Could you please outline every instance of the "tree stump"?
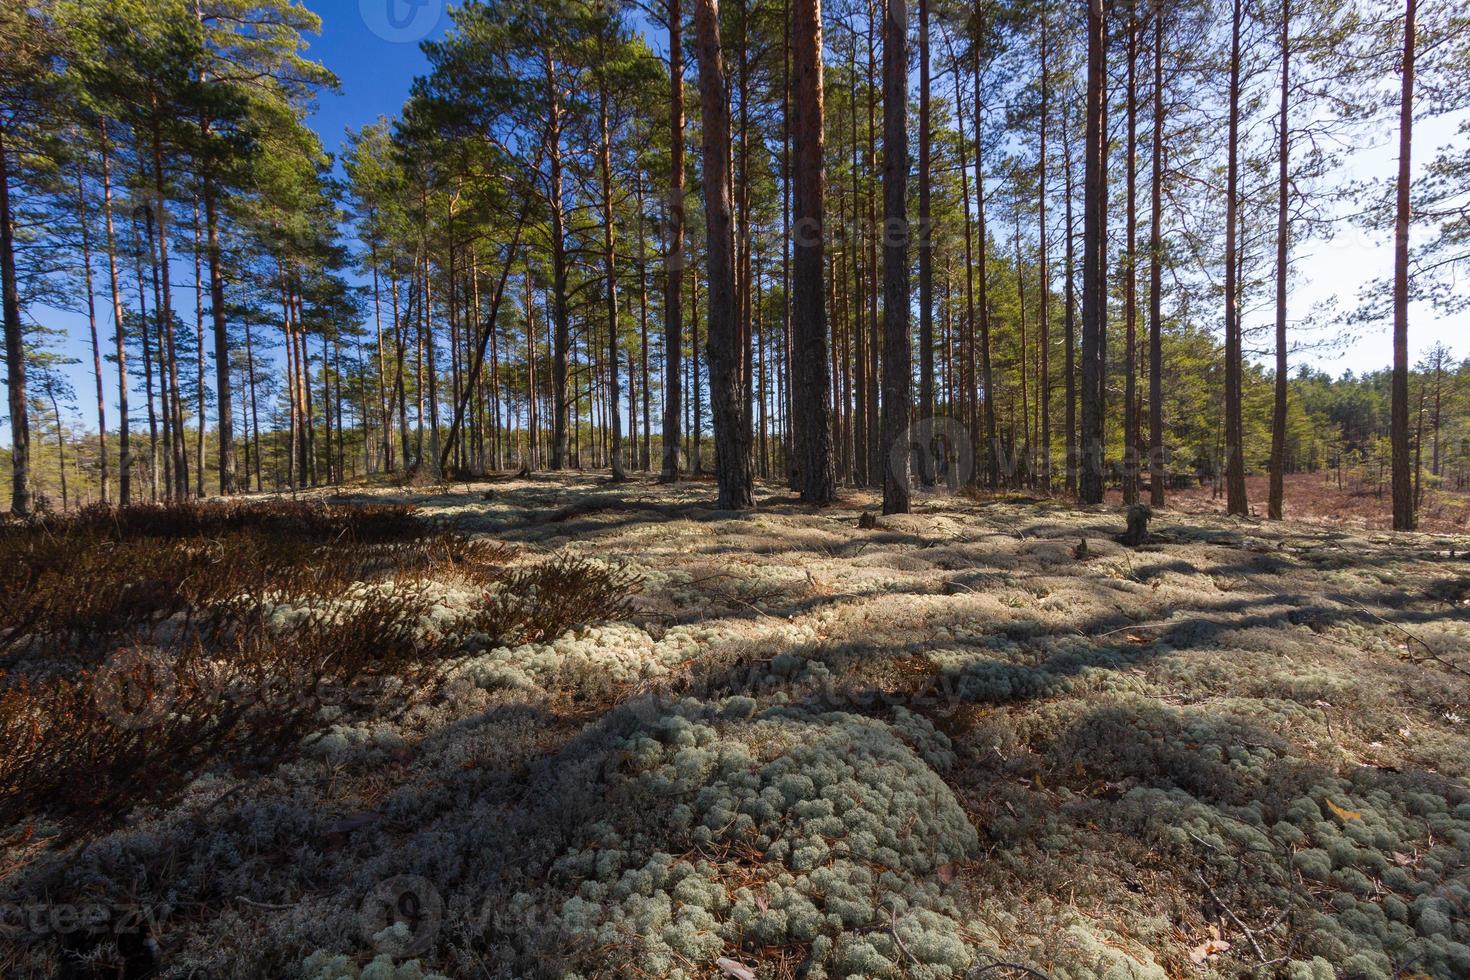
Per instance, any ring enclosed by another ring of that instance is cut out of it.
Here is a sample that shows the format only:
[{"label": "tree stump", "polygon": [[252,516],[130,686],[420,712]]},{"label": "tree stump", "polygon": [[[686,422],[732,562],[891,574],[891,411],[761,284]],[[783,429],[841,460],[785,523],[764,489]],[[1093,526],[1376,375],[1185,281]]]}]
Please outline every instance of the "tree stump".
[{"label": "tree stump", "polygon": [[1118,540],[1123,544],[1130,547],[1137,547],[1147,543],[1149,537],[1148,524],[1152,514],[1151,508],[1144,504],[1136,504],[1129,507],[1127,511],[1127,528],[1125,532]]}]

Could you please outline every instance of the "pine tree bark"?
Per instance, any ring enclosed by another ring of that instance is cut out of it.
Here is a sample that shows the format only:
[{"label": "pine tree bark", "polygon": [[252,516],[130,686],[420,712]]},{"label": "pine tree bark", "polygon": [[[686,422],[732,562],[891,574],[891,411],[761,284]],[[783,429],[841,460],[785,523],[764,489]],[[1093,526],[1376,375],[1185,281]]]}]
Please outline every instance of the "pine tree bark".
[{"label": "pine tree bark", "polygon": [[670,187],[668,201],[668,236],[666,244],[664,298],[665,302],[664,349],[665,383],[663,405],[662,440],[663,453],[660,482],[675,482],[679,475],[682,410],[682,352],[683,340],[682,277],[685,266],[684,239],[684,137],[682,8],[680,0],[668,0],[667,7],[669,38],[670,82],[669,112],[670,126]]},{"label": "pine tree bark", "polygon": [[795,490],[797,466],[795,459],[792,402],[790,383],[793,320],[792,316],[791,273],[792,176],[791,171],[792,145],[792,101],[791,0],[782,0],[782,144],[780,162],[780,172],[782,192],[782,329],[781,346],[784,369],[776,375],[779,398],[783,466],[788,485]]},{"label": "pine tree bark", "polygon": [[206,172],[203,183],[212,324],[216,363],[216,400],[218,419],[219,486],[222,494],[229,495],[238,492],[238,484],[230,374],[229,341],[224,296],[224,287],[219,230],[217,191],[213,176]]},{"label": "pine tree bark", "polygon": [[882,425],[880,411],[880,395],[881,385],[880,364],[883,345],[879,317],[880,290],[878,251],[882,231],[878,223],[877,196],[877,160],[876,85],[874,80],[878,71],[876,51],[878,32],[877,12],[880,0],[868,0],[867,35],[867,124],[866,141],[868,182],[866,195],[868,228],[866,268],[870,271],[867,295],[869,375],[867,416],[869,420],[868,437],[869,487],[882,487],[887,467],[882,450]]},{"label": "pine tree bark", "polygon": [[1047,9],[1041,10],[1040,41],[1040,105],[1038,215],[1040,296],[1039,321],[1040,379],[1039,383],[1040,441],[1039,481],[1042,490],[1049,494],[1052,488],[1051,367],[1050,277],[1047,213],[1048,122],[1050,86]]},{"label": "pine tree bark", "polygon": [[33,503],[30,476],[30,437],[27,392],[27,377],[23,330],[20,313],[18,280],[14,252],[14,227],[9,182],[9,152],[4,129],[0,127],[0,292],[3,296],[3,313],[6,351],[8,404],[11,423],[12,488],[10,510],[13,515],[24,516],[31,514]]},{"label": "pine tree bark", "polygon": [[[969,180],[968,140],[966,136],[961,67],[959,60],[950,49],[953,63],[961,187],[964,215],[964,253],[966,314],[964,335],[961,340],[959,356],[960,391],[965,407],[961,411],[973,439],[975,433],[980,432],[978,402],[976,394],[975,340],[976,334],[975,268],[973,258],[974,225],[970,209],[971,198]],[[978,136],[978,109],[977,105],[976,122]]]},{"label": "pine tree bark", "polygon": [[680,450],[683,401],[683,341],[682,276],[686,261],[684,250],[684,135],[682,17],[680,0],[668,0],[667,10],[670,53],[670,186],[667,202],[667,236],[665,242],[664,318],[662,424],[661,429],[662,457],[659,482],[668,483],[677,481],[680,469]]},{"label": "pine tree bark", "polygon": [[1130,5],[1127,42],[1127,120],[1126,175],[1126,237],[1124,267],[1125,364],[1123,497],[1125,505],[1132,506],[1138,502],[1140,466],[1137,451],[1139,440],[1138,426],[1137,359],[1137,69],[1139,46],[1139,28],[1135,1]]},{"label": "pine tree bark", "polygon": [[753,506],[753,479],[750,463],[750,431],[744,425],[747,415],[741,404],[739,329],[735,284],[729,93],[721,45],[717,0],[696,0],[694,12],[699,69],[703,133],[704,196],[707,237],[707,336],[712,410],[715,432],[715,469],[719,491],[717,507],[723,510],[744,510]]},{"label": "pine tree bark", "polygon": [[1238,297],[1239,281],[1238,264],[1239,130],[1241,83],[1241,38],[1244,0],[1233,0],[1229,100],[1225,265],[1225,424],[1227,513],[1247,517],[1249,509],[1246,491],[1243,441],[1242,396],[1243,355]]},{"label": "pine tree bark", "polygon": [[622,432],[619,396],[618,293],[617,289],[614,214],[611,167],[610,94],[605,80],[600,86],[598,105],[600,137],[599,148],[603,219],[603,258],[608,336],[608,388],[606,405],[610,436],[609,454],[612,478],[619,481],[627,479],[622,456]]},{"label": "pine tree bark", "polygon": [[1065,228],[1064,339],[1063,343],[1065,456],[1064,488],[1069,494],[1078,492],[1078,398],[1076,366],[1076,288],[1074,208],[1075,186],[1071,140],[1070,113],[1063,113],[1062,125],[1065,212],[1064,217]]},{"label": "pine tree bark", "polygon": [[183,432],[183,414],[178,375],[178,363],[174,324],[169,250],[167,205],[165,193],[160,119],[155,101],[151,128],[152,152],[157,234],[157,272],[160,277],[161,298],[155,309],[162,327],[160,341],[165,373],[162,379],[165,390],[165,408],[172,428],[171,457],[173,472],[173,494],[180,500],[189,496],[187,453]]},{"label": "pine tree bark", "polygon": [[852,293],[847,312],[856,349],[855,365],[855,427],[853,443],[854,483],[859,486],[869,486],[871,467],[868,460],[870,432],[877,430],[878,420],[869,415],[869,390],[878,383],[876,378],[870,376],[868,349],[871,339],[866,328],[866,279],[863,263],[864,248],[859,213],[861,207],[860,174],[861,170],[858,116],[860,75],[857,68],[858,36],[855,29],[852,33],[849,63],[850,89],[849,93],[850,163],[850,189],[853,227],[858,230],[851,238]]},{"label": "pine tree bark", "polygon": [[1161,9],[1155,12],[1153,66],[1153,103],[1150,201],[1149,386],[1150,437],[1149,441],[1150,505],[1158,509],[1166,506],[1166,485],[1163,411],[1162,290],[1162,224],[1164,133],[1165,123],[1163,89],[1164,19]]},{"label": "pine tree bark", "polygon": [[1078,482],[1079,498],[1083,504],[1100,504],[1105,497],[1104,438],[1107,285],[1106,278],[1107,188],[1105,171],[1107,146],[1106,121],[1106,38],[1104,0],[1089,0],[1087,18],[1088,46],[1084,196],[1084,246],[1081,389],[1081,453]]},{"label": "pine tree bark", "polygon": [[1393,297],[1394,321],[1393,343],[1394,357],[1391,403],[1392,492],[1394,530],[1413,531],[1418,524],[1412,485],[1409,429],[1408,354],[1409,246],[1411,214],[1410,189],[1416,42],[1417,0],[1406,0],[1400,107],[1399,155],[1396,194],[1395,241],[1395,263]]},{"label": "pine tree bark", "polygon": [[908,153],[907,134],[908,30],[906,0],[888,0],[884,18],[883,78],[884,86],[884,161],[883,184],[884,193],[883,258],[884,282],[884,350],[882,384],[882,413],[884,460],[883,514],[907,513],[910,509],[908,429],[911,406],[910,291],[909,246],[911,235],[907,219]]},{"label": "pine tree bark", "polygon": [[200,225],[199,199],[197,193],[193,200],[193,237],[191,250],[194,263],[195,296],[196,408],[196,423],[194,464],[195,468],[195,494],[202,498],[206,491],[204,453],[206,426],[206,406],[203,284],[202,254],[203,248]]},{"label": "pine tree bark", "polygon": [[1290,0],[1281,0],[1281,66],[1279,120],[1279,165],[1278,174],[1275,336],[1275,367],[1268,517],[1273,520],[1283,520],[1284,504],[1284,480],[1288,399],[1287,326],[1287,286],[1289,251],[1288,191],[1289,187],[1290,132],[1289,105],[1291,55],[1290,38],[1291,12]]},{"label": "pine tree bark", "polygon": [[[920,72],[918,153],[919,215],[918,229],[920,314],[919,332],[920,386],[918,412],[920,419],[928,420],[934,417],[933,300],[933,237],[931,195],[931,113],[930,78],[929,0],[919,0],[919,25],[918,29]],[[926,446],[918,454],[920,482],[924,487],[932,486],[935,480],[934,461]]]},{"label": "pine tree bark", "polygon": [[115,352],[118,374],[118,396],[119,416],[118,439],[118,504],[127,507],[131,502],[131,469],[127,367],[124,334],[123,311],[117,259],[117,249],[113,210],[110,143],[106,119],[99,123],[103,188],[103,205],[107,244],[111,295],[115,333]]},{"label": "pine tree bark", "polygon": [[551,469],[560,470],[569,464],[568,410],[569,406],[568,380],[571,339],[568,300],[568,266],[563,191],[563,167],[561,149],[562,128],[559,87],[554,59],[548,56],[545,70],[548,107],[548,125],[547,146],[549,173],[548,201],[550,216],[554,332],[552,358],[552,398],[553,404]]},{"label": "pine tree bark", "polygon": [[981,405],[984,433],[984,458],[988,484],[994,490],[1001,484],[1001,448],[998,436],[995,392],[996,386],[992,347],[988,275],[989,257],[986,206],[980,54],[977,46],[972,58],[976,158],[975,163],[975,187],[977,223],[978,279],[979,370],[982,390]]},{"label": "pine tree bark", "polygon": [[110,493],[104,382],[102,370],[102,359],[98,335],[90,237],[90,221],[87,206],[83,167],[79,159],[77,166],[77,196],[81,237],[84,278],[96,395],[98,426],[100,499],[105,504],[110,501]]},{"label": "pine tree bark", "polygon": [[138,215],[144,208],[134,212],[134,254],[139,312],[141,355],[144,369],[145,401],[149,435],[149,480],[150,502],[156,502],[158,498],[159,481],[158,421],[155,408],[153,374],[153,361],[150,344],[146,303],[146,291],[143,264],[143,234],[137,229]]},{"label": "pine tree bark", "polygon": [[830,503],[836,496],[832,435],[831,381],[826,367],[831,339],[824,292],[825,215],[824,210],[824,127],[821,0],[794,0],[793,49],[794,227],[792,375],[794,414],[793,424],[798,488],[802,501],[820,504]]}]

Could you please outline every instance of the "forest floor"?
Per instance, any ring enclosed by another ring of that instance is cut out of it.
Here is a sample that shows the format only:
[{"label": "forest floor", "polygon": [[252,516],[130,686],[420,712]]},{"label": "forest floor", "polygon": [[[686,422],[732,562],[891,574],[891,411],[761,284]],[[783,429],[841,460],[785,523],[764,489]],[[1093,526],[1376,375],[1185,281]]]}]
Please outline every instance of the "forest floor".
[{"label": "forest floor", "polygon": [[[1284,516],[1290,521],[1323,523],[1353,527],[1362,530],[1389,530],[1392,525],[1392,508],[1387,483],[1364,482],[1348,476],[1340,486],[1332,473],[1304,474],[1287,474],[1284,483]],[[1425,487],[1419,510],[1420,530],[1432,533],[1465,535],[1470,532],[1470,493],[1446,487]],[[1225,513],[1226,505],[1223,488],[1206,485],[1169,494],[1170,506],[1184,513]],[[1266,515],[1270,484],[1266,476],[1247,477],[1247,491],[1254,515]]]},{"label": "forest floor", "polygon": [[[342,513],[399,502],[434,530],[412,558],[394,544],[360,567],[325,543],[302,559],[318,575],[331,564],[336,612],[307,622],[383,655],[352,667],[378,679],[371,696],[317,701],[272,735],[290,746],[266,761],[241,757],[251,716],[211,755],[171,769],[155,734],[124,741],[136,760],[100,817],[64,785],[35,789],[35,762],[61,758],[15,691],[87,672],[68,649],[12,641],[71,614],[55,603],[23,622],[0,622],[3,735],[28,741],[30,766],[1,765],[0,976],[130,976],[370,978],[457,977],[951,977],[1152,980],[1179,977],[1470,977],[1470,536],[1392,535],[1343,523],[1275,523],[1169,510],[1156,515],[1149,544],[1124,547],[1120,509],[1046,501],[919,496],[914,513],[859,527],[877,499],[858,491],[819,511],[765,485],[751,514],[712,511],[712,486],[543,477],[412,491],[370,487],[326,497]],[[411,611],[436,670],[406,657],[391,614],[362,617],[377,591],[401,588],[429,598]],[[271,606],[292,662],[341,659],[340,649],[290,629],[306,599]],[[176,702],[131,730],[155,733],[210,714]],[[205,687],[181,665],[178,677],[142,690],[192,696]],[[262,689],[281,687],[283,664],[257,653],[251,663]],[[194,602],[221,607],[249,593],[238,576]],[[4,809],[5,795],[26,792],[34,813]],[[202,722],[175,740],[197,745],[213,731]],[[104,773],[118,750],[104,747],[90,762]],[[189,777],[165,794],[169,771]]]}]

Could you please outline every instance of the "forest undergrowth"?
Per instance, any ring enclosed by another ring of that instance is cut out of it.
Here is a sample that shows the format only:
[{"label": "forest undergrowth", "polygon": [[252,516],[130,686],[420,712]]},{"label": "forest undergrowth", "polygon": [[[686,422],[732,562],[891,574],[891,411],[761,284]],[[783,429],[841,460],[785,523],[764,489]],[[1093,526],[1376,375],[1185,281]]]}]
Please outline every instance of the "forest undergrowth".
[{"label": "forest undergrowth", "polygon": [[540,477],[397,491],[107,511],[0,529],[0,975],[92,977],[727,977],[1370,978],[1470,976],[1470,539],[1160,511],[1146,545],[1121,545],[1122,512],[1049,501],[920,497],[915,512],[859,527],[875,500],[859,492],[819,511],[768,485],[750,514],[712,511],[708,484],[598,486],[588,479]]}]

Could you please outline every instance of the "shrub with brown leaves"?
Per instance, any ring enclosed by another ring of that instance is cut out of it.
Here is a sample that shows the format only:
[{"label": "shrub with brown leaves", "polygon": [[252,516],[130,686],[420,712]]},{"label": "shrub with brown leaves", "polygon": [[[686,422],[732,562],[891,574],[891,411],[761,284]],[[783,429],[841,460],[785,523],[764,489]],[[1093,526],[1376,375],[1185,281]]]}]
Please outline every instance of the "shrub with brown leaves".
[{"label": "shrub with brown leaves", "polygon": [[503,644],[549,641],[575,626],[620,618],[628,612],[632,598],[641,588],[641,578],[624,570],[608,567],[565,553],[541,563],[508,574],[496,589],[486,593],[484,606],[474,618],[474,628]]},{"label": "shrub with brown leaves", "polygon": [[447,577],[486,587],[501,579],[515,551],[495,543],[437,531],[414,518],[408,507],[341,507],[277,501],[269,504],[188,504],[120,509],[92,508],[70,517],[49,518],[0,530],[0,655],[11,659],[0,683],[0,828],[45,815],[63,820],[67,833],[83,833],[143,802],[165,799],[212,765],[272,765],[322,725],[322,707],[382,712],[385,686],[425,696],[435,689],[443,664],[459,646],[460,634],[424,631],[431,604],[420,584]]}]

